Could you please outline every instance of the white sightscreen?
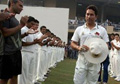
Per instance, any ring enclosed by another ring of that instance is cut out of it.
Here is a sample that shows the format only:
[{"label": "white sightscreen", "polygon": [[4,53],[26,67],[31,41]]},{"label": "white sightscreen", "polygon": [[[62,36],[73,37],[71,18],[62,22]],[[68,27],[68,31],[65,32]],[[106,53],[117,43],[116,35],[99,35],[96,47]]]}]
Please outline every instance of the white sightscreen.
[{"label": "white sightscreen", "polygon": [[[24,8],[20,15],[17,15],[16,18],[18,18],[19,21],[20,17],[25,15],[32,16],[39,20],[40,24],[38,25],[42,26],[43,25],[47,27],[52,32],[59,37],[64,41],[67,42],[68,32],[68,23],[69,13],[69,9],[65,8],[56,8],[40,7],[34,7],[24,6]],[[4,9],[7,8],[7,5],[1,5],[0,3],[0,9]]]}]

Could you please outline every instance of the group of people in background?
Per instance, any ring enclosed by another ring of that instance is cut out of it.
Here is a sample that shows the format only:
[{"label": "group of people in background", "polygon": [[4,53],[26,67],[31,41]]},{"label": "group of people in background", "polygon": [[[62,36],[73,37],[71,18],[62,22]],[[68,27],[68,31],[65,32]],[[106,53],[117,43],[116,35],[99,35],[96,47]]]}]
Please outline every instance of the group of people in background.
[{"label": "group of people in background", "polygon": [[[120,38],[118,33],[114,34],[115,33],[111,33],[110,35],[109,33],[109,40],[108,44],[109,48],[109,54],[104,62],[101,63],[100,74],[100,75],[98,79],[98,84],[102,84],[100,83],[103,82],[107,83],[108,81],[109,74],[111,78],[112,77],[115,78],[116,81],[120,81],[119,75],[119,71],[120,73],[118,62],[119,58],[118,54],[119,50],[119,48],[116,48],[118,47],[120,46],[118,46],[120,41],[119,38]],[[117,46],[116,44],[115,41],[116,42],[118,42]],[[115,46],[113,45],[116,45],[116,47]],[[115,72],[118,71],[117,73]],[[103,76],[103,81],[102,79]],[[103,74],[102,72],[103,70]]]},{"label": "group of people in background", "polygon": [[109,73],[111,77],[115,78],[116,81],[120,81],[120,65],[119,67],[120,63],[120,37],[118,33],[114,34],[112,33],[110,36],[110,43],[111,47],[109,55],[110,62],[109,69]]},{"label": "group of people in background", "polygon": [[77,59],[78,57],[78,51],[71,48],[70,43],[69,43],[65,45],[65,58],[73,59]]},{"label": "group of people in background", "polygon": [[[112,76],[115,80],[116,81],[120,81],[120,65],[119,67],[120,63],[120,53],[119,55],[120,51],[120,37],[118,33],[113,34],[115,33],[111,33],[109,36],[109,40],[108,44],[109,48],[109,54],[104,62],[101,63],[101,68],[100,75],[98,80],[98,84],[101,84],[101,81],[102,81],[107,83],[108,81],[108,76],[110,75],[111,78]],[[101,76],[102,78],[102,72],[103,70],[103,80],[100,79],[102,79]]]},{"label": "group of people in background", "polygon": [[[65,48],[64,47],[65,45],[63,41],[58,37],[52,33],[51,32],[50,30],[45,27],[47,26],[41,26],[39,31],[37,33],[28,35],[27,33],[26,36],[27,37],[22,38],[22,51],[21,49],[22,55],[22,74],[18,77],[19,81],[18,79],[18,84],[27,84],[38,83],[38,81],[44,81],[45,78],[47,78],[47,75],[50,70],[48,69],[52,66],[50,66],[51,62],[48,62],[48,61],[52,59],[53,62],[54,60],[52,58],[45,58],[46,59],[47,63],[43,61],[43,60],[45,59],[42,57],[40,56],[46,56],[44,55],[49,54],[47,53],[45,53],[51,51],[47,49],[47,50],[45,48],[50,47],[48,46],[54,47],[52,46],[57,47]],[[23,34],[30,30],[28,29],[33,29],[34,32],[38,30],[39,22],[39,21],[34,18],[35,17],[30,16],[29,15],[28,20],[26,24],[21,30],[21,34]],[[42,53],[41,47],[42,45],[43,47],[44,45],[44,50]],[[38,74],[40,73],[42,74],[42,78],[41,75]],[[39,61],[42,61],[44,62],[42,63]],[[51,56],[49,55],[52,55],[52,53],[48,55]],[[58,53],[61,55],[63,54]],[[43,69],[44,68],[46,67],[46,69]],[[43,72],[43,73],[40,72],[44,71]],[[46,66],[44,65],[47,64]],[[47,52],[43,52],[45,51]],[[63,51],[62,53],[64,53]],[[56,61],[55,63],[57,63]],[[41,70],[42,68],[43,70]]]},{"label": "group of people in background", "polygon": [[[120,55],[119,57],[120,53],[119,55],[120,51],[119,52],[120,48],[120,37],[118,33],[114,33],[116,34],[112,33],[110,34],[109,35],[109,40],[108,44],[109,48],[109,54],[104,62],[101,63],[100,75],[98,79],[98,84],[102,84],[100,83],[103,82],[107,83],[108,82],[108,78],[109,74],[111,78],[112,77],[116,80],[114,81],[118,81],[119,83],[120,79],[120,65],[119,67],[120,63]],[[103,81],[102,78],[102,76],[103,77]],[[103,76],[101,75],[103,74]],[[103,73],[102,72],[103,70]]]}]

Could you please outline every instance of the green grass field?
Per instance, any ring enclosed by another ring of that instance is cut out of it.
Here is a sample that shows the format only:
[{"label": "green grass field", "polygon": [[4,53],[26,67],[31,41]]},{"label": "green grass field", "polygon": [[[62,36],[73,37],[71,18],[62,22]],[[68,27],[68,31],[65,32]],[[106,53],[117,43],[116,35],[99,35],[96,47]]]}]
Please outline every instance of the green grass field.
[{"label": "green grass field", "polygon": [[[46,82],[42,82],[42,84],[74,84],[73,81],[74,70],[76,62],[76,60],[69,59],[65,59],[65,60],[59,63],[58,63],[56,68],[51,69],[51,71],[48,78],[44,81]],[[109,79],[108,84],[120,84],[120,82],[114,81],[114,79],[109,77]]]}]

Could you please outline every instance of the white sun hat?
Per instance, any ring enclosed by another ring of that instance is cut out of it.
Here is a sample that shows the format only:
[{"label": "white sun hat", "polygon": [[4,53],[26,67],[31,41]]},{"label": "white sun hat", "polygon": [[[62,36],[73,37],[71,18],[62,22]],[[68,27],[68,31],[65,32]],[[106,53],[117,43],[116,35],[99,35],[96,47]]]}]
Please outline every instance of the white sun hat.
[{"label": "white sun hat", "polygon": [[106,59],[109,52],[108,47],[105,41],[99,38],[91,38],[87,40],[86,40],[84,44],[85,45],[89,47],[89,50],[88,51],[84,53],[85,58],[91,63],[97,64],[102,62]]}]

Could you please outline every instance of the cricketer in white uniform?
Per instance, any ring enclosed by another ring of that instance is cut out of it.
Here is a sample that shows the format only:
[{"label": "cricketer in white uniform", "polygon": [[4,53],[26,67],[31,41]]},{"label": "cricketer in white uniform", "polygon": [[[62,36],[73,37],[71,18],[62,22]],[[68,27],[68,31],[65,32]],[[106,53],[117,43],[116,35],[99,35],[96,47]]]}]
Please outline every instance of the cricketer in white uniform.
[{"label": "cricketer in white uniform", "polygon": [[[35,37],[34,34],[29,34],[29,35],[23,38],[22,39],[22,46],[23,44],[22,48],[21,53],[22,51],[22,73],[19,77],[18,80],[18,84],[33,84],[33,73],[35,61],[35,48],[36,46],[35,45],[37,42],[34,37]],[[30,15],[26,24],[26,26],[24,26],[21,30],[21,34],[23,34],[29,30],[29,29],[35,25],[35,19],[32,17]]]},{"label": "cricketer in white uniform", "polygon": [[115,59],[112,60],[113,64],[113,70],[114,68],[113,73],[114,71],[113,76],[116,76],[115,80],[120,81],[120,65],[119,67],[120,63],[120,39],[119,34],[115,34],[115,41],[114,39],[111,43],[114,49],[114,53],[113,58]]},{"label": "cricketer in white uniform", "polygon": [[[101,26],[97,25],[97,23],[95,23],[95,21],[97,18],[97,10],[96,6],[92,5],[91,5],[87,7],[86,12],[86,17],[85,15],[86,23],[82,26],[78,27],[75,31],[73,36],[71,40],[72,40],[71,45],[72,48],[77,50],[79,51],[83,50],[83,47],[86,51],[90,49],[85,45],[83,45],[86,40],[90,38],[97,37],[101,38],[106,42],[108,42],[109,41],[107,33],[105,29],[106,28],[104,28]],[[87,61],[83,54],[86,52],[80,52],[78,55],[78,59],[76,63],[74,78],[74,84],[97,84],[98,79],[99,75],[100,68],[100,64],[94,64]],[[80,42],[80,47],[78,44],[79,40]]]}]

